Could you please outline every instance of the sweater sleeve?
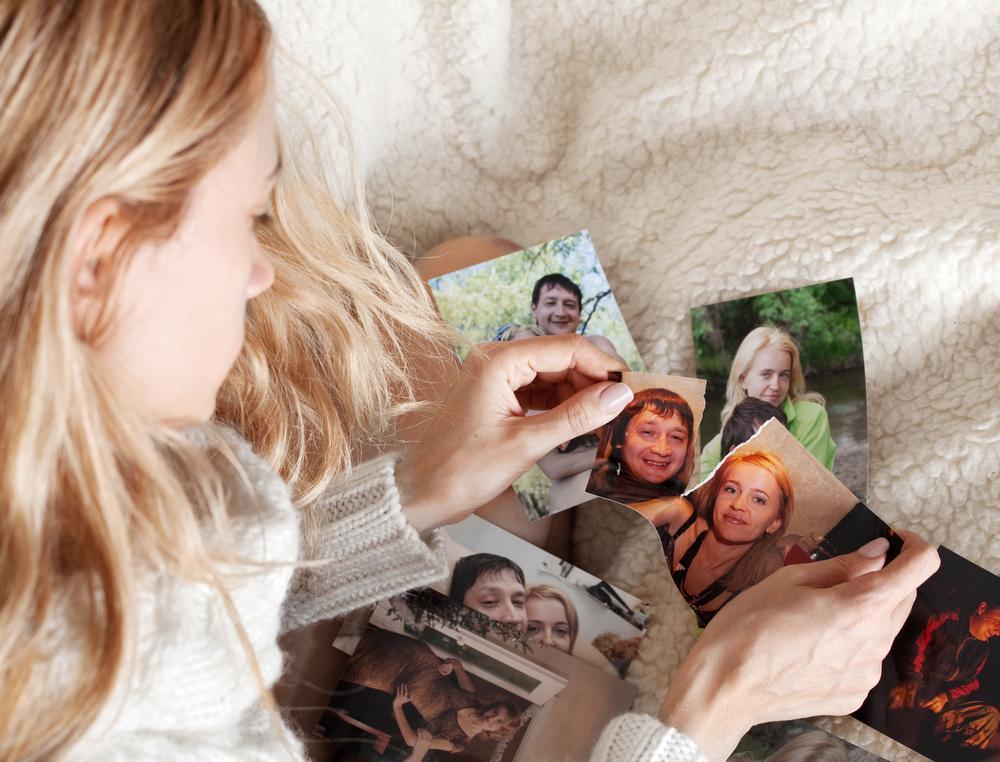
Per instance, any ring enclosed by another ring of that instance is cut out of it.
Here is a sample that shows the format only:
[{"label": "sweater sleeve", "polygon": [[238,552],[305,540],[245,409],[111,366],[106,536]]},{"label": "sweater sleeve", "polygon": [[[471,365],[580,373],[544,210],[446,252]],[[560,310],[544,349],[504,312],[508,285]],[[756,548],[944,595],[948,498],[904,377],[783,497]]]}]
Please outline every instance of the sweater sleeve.
[{"label": "sweater sleeve", "polygon": [[404,517],[395,480],[395,456],[387,455],[357,466],[317,501],[318,527],[310,555],[315,564],[297,571],[284,606],[282,629],[289,631],[323,619],[328,619],[416,587],[425,586],[444,578],[448,572],[442,536],[435,530],[421,537]]},{"label": "sweater sleeve", "polygon": [[708,762],[694,742],[686,736],[673,728],[667,727],[654,717],[645,714],[631,713],[617,717],[610,722],[603,732],[591,755],[591,762]]}]

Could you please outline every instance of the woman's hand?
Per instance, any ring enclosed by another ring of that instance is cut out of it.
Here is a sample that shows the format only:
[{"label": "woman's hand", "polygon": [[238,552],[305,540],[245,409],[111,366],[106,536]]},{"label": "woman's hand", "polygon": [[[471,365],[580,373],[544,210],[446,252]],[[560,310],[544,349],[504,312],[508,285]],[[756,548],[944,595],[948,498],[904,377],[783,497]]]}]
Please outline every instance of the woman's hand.
[{"label": "woman's hand", "polygon": [[710,760],[725,759],[745,732],[758,723],[822,715],[844,715],[857,709],[880,677],[882,663],[910,611],[918,587],[939,567],[938,554],[916,535],[900,532],[905,541],[899,557],[883,568],[888,542],[880,538],[853,553],[824,561],[785,567],[734,598],[712,621],[678,671],[660,713],[660,719],[691,736]]},{"label": "woman's hand", "polygon": [[[608,371],[628,369],[618,360],[605,354],[580,335],[543,337],[485,345],[471,352],[440,410],[421,435],[421,441],[412,444],[396,470],[407,518],[419,531],[458,521],[501,493],[539,459],[562,442],[595,429],[615,417],[633,396],[627,385],[606,381]],[[527,417],[528,409],[548,411]]]},{"label": "woman's hand", "polygon": [[401,683],[397,688],[395,697],[393,701],[393,707],[400,707],[412,701],[408,688],[407,683]]},{"label": "woman's hand", "polygon": [[433,737],[431,733],[425,728],[421,728],[416,731],[416,740],[414,744],[410,755],[406,758],[405,762],[421,762],[431,748]]}]

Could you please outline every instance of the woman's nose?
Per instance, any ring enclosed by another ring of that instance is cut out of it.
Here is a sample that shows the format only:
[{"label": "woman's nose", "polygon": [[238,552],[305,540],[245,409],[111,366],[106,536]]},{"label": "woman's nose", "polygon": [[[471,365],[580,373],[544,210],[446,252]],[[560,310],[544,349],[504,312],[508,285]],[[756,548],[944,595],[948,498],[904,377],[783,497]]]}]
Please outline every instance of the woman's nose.
[{"label": "woman's nose", "polygon": [[554,646],[555,642],[552,636],[551,628],[545,627],[543,631],[543,644],[547,646]]}]

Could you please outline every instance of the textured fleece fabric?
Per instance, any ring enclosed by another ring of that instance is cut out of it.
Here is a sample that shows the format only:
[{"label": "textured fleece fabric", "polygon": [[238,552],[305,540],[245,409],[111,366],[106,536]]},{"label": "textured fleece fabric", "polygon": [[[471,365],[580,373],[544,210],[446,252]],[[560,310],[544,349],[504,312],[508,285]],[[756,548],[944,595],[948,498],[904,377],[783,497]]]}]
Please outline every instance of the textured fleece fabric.
[{"label": "textured fleece fabric", "polygon": [[[996,380],[1000,375],[1000,192],[1000,18],[995,0],[702,0],[573,0],[380,0],[263,0],[281,45],[324,81],[352,117],[362,177],[381,228],[413,254],[458,234],[501,235],[526,245],[589,228],[622,311],[648,365],[656,371],[692,374],[695,366],[688,310],[693,306],[850,275],[855,278],[865,352],[870,448],[868,504],[890,523],[917,530],[994,572],[1000,567],[1000,417]],[[671,676],[694,638],[694,622],[666,575],[654,531],[606,503],[594,503],[578,515],[574,557],[586,568],[656,604],[656,618],[628,675],[642,687],[637,709],[655,714]],[[296,101],[340,161],[338,127],[328,104],[292,81],[279,71],[280,93]],[[851,719],[822,723],[883,757],[899,761],[919,757]]]}]

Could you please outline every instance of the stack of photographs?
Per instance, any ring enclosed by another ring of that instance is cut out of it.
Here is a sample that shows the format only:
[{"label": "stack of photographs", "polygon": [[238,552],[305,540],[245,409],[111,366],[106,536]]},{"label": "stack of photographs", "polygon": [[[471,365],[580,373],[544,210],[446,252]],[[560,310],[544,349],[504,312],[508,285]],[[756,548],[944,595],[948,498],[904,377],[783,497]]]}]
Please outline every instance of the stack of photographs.
[{"label": "stack of photographs", "polygon": [[622,679],[637,651],[646,626],[648,606],[631,595],[474,516],[447,529],[450,578],[434,589],[418,590],[380,604],[361,631],[334,644],[352,655],[317,730],[332,743],[338,760],[415,760],[434,753],[458,760],[586,759],[606,722],[630,708],[638,690]]},{"label": "stack of photographs", "polygon": [[[695,308],[691,314],[699,378],[647,373],[585,231],[429,280],[443,317],[472,342],[523,340],[545,334],[580,333],[631,369],[611,376],[631,386],[635,397],[615,420],[550,452],[514,485],[529,519],[544,518],[596,497],[621,504],[645,516],[660,537],[665,570],[703,627],[730,601],[780,568],[850,553],[878,536],[890,539],[890,560],[900,549],[901,540],[864,502],[867,493],[868,441],[863,354],[854,283],[845,279]],[[441,585],[381,604],[362,633],[339,645],[354,654],[322,725],[345,760],[441,758],[486,760],[585,759],[605,723],[630,707],[637,690],[625,681],[645,630],[650,608],[629,594],[473,516],[447,530],[451,578]],[[991,654],[1000,632],[1000,591],[996,576],[941,547],[942,568],[919,589],[914,610],[884,663],[883,678],[855,717],[935,760],[1000,760],[1000,658]],[[792,722],[756,727],[743,739],[732,760],[873,760],[878,758],[806,723]]]}]

